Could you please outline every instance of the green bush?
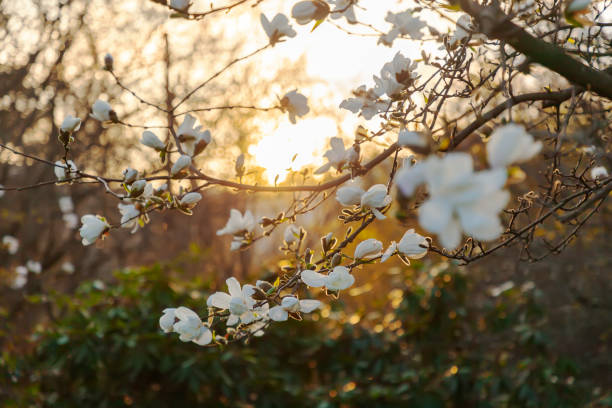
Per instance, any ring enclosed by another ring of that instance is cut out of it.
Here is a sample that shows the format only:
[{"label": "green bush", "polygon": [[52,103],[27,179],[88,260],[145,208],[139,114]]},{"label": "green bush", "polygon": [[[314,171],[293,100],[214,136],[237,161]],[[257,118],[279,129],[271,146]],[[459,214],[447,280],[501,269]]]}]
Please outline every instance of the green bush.
[{"label": "green bush", "polygon": [[331,324],[329,319],[274,324],[263,337],[251,339],[249,345],[231,344],[221,348],[204,348],[191,343],[181,343],[176,336],[163,334],[157,324],[163,308],[182,304],[199,311],[204,303],[203,293],[186,288],[177,292],[171,288],[169,277],[160,267],[117,273],[117,284],[105,287],[98,282],[82,285],[76,295],[50,295],[55,307],[63,312],[60,320],[34,333],[32,351],[21,355],[4,353],[0,366],[4,382],[10,385],[2,398],[5,406],[96,407],[185,407],[189,406],[274,407],[406,407],[427,408],[450,407],[574,407],[583,405],[590,397],[590,383],[580,378],[576,364],[557,355],[539,326],[545,316],[536,303],[537,292],[512,289],[495,298],[480,296],[477,303],[470,279],[448,268],[423,285],[407,280],[408,286],[382,331],[345,323]]}]

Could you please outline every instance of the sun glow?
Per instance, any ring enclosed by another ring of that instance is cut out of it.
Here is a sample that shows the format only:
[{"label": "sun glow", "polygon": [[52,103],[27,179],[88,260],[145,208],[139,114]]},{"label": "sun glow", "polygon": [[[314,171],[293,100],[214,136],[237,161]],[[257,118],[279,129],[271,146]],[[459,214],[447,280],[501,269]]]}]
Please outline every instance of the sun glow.
[{"label": "sun glow", "polygon": [[250,146],[248,150],[249,154],[253,156],[257,165],[266,169],[263,175],[272,185],[278,175],[277,183],[284,181],[291,170],[299,170],[306,166],[313,166],[318,167],[324,163],[323,154],[328,148],[329,139],[338,133],[336,121],[329,117],[318,117],[309,119],[298,120],[295,126],[286,121],[280,125],[268,135],[264,136],[259,142]]}]

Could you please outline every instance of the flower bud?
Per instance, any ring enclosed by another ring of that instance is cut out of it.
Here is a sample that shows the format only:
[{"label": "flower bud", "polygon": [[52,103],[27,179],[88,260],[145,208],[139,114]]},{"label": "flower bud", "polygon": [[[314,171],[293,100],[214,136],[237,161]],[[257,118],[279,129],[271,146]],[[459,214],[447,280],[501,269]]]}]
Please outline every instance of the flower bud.
[{"label": "flower bud", "polygon": [[341,263],[342,257],[343,256],[339,253],[335,253],[331,260],[331,267],[333,268],[337,266]]},{"label": "flower bud", "polygon": [[187,155],[183,155],[178,158],[174,164],[171,169],[171,176],[175,176],[187,168],[191,165],[191,157]]},{"label": "flower bud", "polygon": [[381,253],[383,246],[381,242],[375,239],[371,238],[363,241],[359,244],[357,246],[355,250],[354,257],[356,259],[373,258],[377,256]]},{"label": "flower bud", "polygon": [[189,192],[182,197],[179,203],[182,207],[192,208],[202,199],[202,195],[200,193],[196,192]]},{"label": "flower bud", "polygon": [[307,24],[313,20],[317,21],[325,19],[330,14],[330,7],[326,2],[319,0],[310,0],[308,1],[301,1],[295,4],[292,10],[292,16],[298,24],[303,25]]},{"label": "flower bud", "polygon": [[309,248],[307,248],[305,252],[304,259],[307,264],[310,264],[312,259],[313,253],[313,251]]},{"label": "flower bud", "polygon": [[130,189],[129,196],[132,198],[139,197],[144,191],[147,184],[146,180],[139,180],[135,181],[131,184]]},{"label": "flower bud", "polygon": [[109,53],[107,53],[104,57],[104,65],[106,70],[111,71],[113,70],[113,66],[114,62],[113,56]]},{"label": "flower bud", "polygon": [[147,130],[142,133],[142,137],[140,141],[141,144],[159,151],[163,151],[166,147],[164,143],[152,132]]},{"label": "flower bud", "polygon": [[129,184],[133,182],[137,179],[139,174],[137,170],[128,167],[123,171],[124,181],[125,183]]}]

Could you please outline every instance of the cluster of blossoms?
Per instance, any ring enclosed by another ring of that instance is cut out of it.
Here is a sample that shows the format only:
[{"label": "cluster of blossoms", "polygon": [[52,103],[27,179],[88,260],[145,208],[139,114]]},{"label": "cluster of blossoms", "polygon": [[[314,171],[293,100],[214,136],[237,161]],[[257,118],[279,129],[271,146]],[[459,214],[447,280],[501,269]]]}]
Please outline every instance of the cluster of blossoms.
[{"label": "cluster of blossoms", "polygon": [[20,289],[24,287],[27,283],[28,279],[28,274],[31,273],[38,275],[42,272],[42,266],[38,261],[28,260],[25,266],[23,265],[17,266],[15,269],[15,276],[10,286],[14,289]]},{"label": "cluster of blossoms", "polygon": [[389,22],[392,26],[390,31],[380,36],[378,43],[391,47],[393,44],[394,40],[400,36],[406,36],[412,39],[418,40],[423,38],[422,28],[426,28],[428,24],[413,15],[417,12],[411,8],[403,12],[397,13],[388,12],[385,21]]}]

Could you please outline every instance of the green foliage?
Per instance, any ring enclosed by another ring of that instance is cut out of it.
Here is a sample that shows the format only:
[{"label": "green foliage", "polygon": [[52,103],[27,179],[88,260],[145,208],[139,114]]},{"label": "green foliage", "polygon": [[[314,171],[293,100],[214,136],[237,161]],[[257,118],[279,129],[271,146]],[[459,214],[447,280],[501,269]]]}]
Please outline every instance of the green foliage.
[{"label": "green foliage", "polygon": [[579,407],[591,397],[589,384],[581,381],[576,364],[556,355],[540,327],[546,315],[536,302],[537,293],[511,289],[494,299],[482,296],[476,300],[470,279],[448,268],[420,285],[408,279],[408,287],[379,332],[347,323],[329,324],[329,319],[274,324],[263,337],[252,339],[248,345],[231,344],[223,348],[203,348],[191,343],[181,343],[175,334],[164,335],[159,329],[158,320],[164,307],[184,305],[200,311],[205,299],[200,292],[189,289],[173,291],[166,273],[159,267],[118,273],[116,285],[106,287],[99,282],[82,285],[76,295],[51,295],[56,307],[63,310],[62,319],[35,333],[32,352],[21,355],[5,353],[0,361],[0,375],[11,387],[4,399],[5,406],[102,407],[234,406],[279,407],[409,407],[423,408],[456,407]]}]

